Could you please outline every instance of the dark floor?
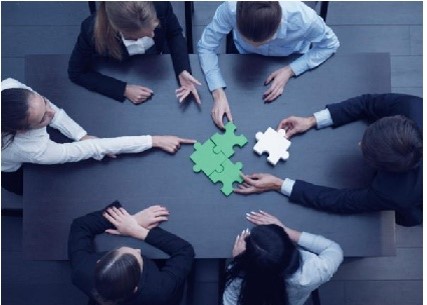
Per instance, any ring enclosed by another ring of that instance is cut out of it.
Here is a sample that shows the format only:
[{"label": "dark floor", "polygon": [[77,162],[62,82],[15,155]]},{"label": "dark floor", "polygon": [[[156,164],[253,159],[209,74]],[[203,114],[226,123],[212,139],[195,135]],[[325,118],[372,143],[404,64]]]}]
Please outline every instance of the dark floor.
[{"label": "dark floor", "polygon": [[[327,21],[341,41],[340,53],[359,52],[390,52],[392,69],[391,80],[393,92],[407,93],[422,96],[422,2],[330,2]],[[422,227],[408,228],[397,226],[396,231],[397,255],[393,257],[360,259],[356,260],[347,259],[331,282],[321,287],[320,294],[323,305],[422,305]],[[79,30],[80,22],[89,14],[87,2],[1,2],[2,51],[1,72],[2,79],[9,77],[25,80],[24,56],[28,54],[70,54]],[[14,217],[2,217],[2,304],[8,305],[41,304],[48,305],[85,304],[86,299],[82,293],[72,286],[69,275],[69,266],[67,262],[45,262],[23,261],[22,256],[22,219]],[[218,260],[197,260],[194,272],[195,285],[194,294],[187,299],[195,304],[205,305],[218,304]],[[220,2],[195,2],[195,9],[193,29],[195,45],[205,25],[210,21],[216,8]],[[173,3],[180,21],[184,23],[182,2]],[[6,206],[3,199],[2,207]],[[34,292],[29,295],[26,291]]]}]

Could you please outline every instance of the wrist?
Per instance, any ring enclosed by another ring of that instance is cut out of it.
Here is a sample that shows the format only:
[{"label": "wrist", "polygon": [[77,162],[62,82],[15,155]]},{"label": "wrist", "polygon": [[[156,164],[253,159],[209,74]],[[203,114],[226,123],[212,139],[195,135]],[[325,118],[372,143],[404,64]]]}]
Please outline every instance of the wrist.
[{"label": "wrist", "polygon": [[214,99],[215,100],[219,99],[224,93],[224,89],[222,88],[218,88],[212,91],[212,95]]},{"label": "wrist", "polygon": [[275,177],[274,181],[273,182],[273,190],[277,191],[281,191],[282,183],[283,185],[284,180],[283,180],[279,178]]},{"label": "wrist", "polygon": [[284,69],[290,78],[291,77],[295,75],[295,74],[291,67],[289,66],[285,66]]},{"label": "wrist", "polygon": [[135,231],[132,237],[137,238],[135,239],[145,240],[149,232],[149,230],[141,226],[139,226]]},{"label": "wrist", "polygon": [[314,128],[317,124],[317,122],[315,116],[314,115],[307,118],[309,123],[309,127],[312,128]]},{"label": "wrist", "polygon": [[151,136],[152,142],[152,148],[158,148],[159,146],[160,136]]}]

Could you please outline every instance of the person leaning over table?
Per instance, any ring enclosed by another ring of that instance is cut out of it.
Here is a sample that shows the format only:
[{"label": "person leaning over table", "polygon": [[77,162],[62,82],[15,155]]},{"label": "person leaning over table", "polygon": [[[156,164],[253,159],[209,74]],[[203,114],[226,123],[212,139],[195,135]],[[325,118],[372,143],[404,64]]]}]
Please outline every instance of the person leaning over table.
[{"label": "person leaning over table", "polygon": [[296,117],[292,116],[281,121],[278,127],[286,130],[288,138],[303,133],[314,127],[323,128],[330,126],[337,127],[359,120],[367,120],[374,123],[367,128],[359,144],[365,161],[371,166],[376,169],[376,173],[369,187],[354,189],[337,189],[329,187],[315,185],[301,180],[281,179],[268,174],[254,174],[244,177],[244,182],[235,192],[245,194],[275,190],[289,197],[289,201],[321,210],[344,214],[362,212],[392,210],[396,212],[396,222],[407,227],[422,224],[422,98],[401,94],[368,94],[349,99],[340,103],[328,104],[325,109],[315,113],[309,117]]},{"label": "person leaning over table", "polygon": [[[148,135],[136,136],[128,136],[112,138],[98,138],[89,134],[66,114],[64,110],[57,107],[46,98],[25,85],[13,79],[9,78],[1,82],[1,126],[2,134],[1,169],[1,184],[4,188],[17,194],[22,194],[22,163],[55,164],[78,161],[91,158],[100,160],[106,155],[113,157],[117,154],[124,153],[137,153],[152,148],[159,148],[170,153],[174,153],[180,148],[180,144],[195,143],[194,140],[180,138],[175,136],[152,136]],[[48,125],[53,128],[58,129],[61,133],[75,142],[69,143],[56,143],[51,140],[46,129]]]},{"label": "person leaning over table", "polygon": [[174,13],[170,2],[130,1],[101,1],[97,13],[84,20],[81,26],[81,30],[69,61],[68,74],[71,81],[90,90],[100,93],[121,102],[126,98],[136,105],[144,102],[151,97],[154,93],[151,89],[140,84],[132,84],[97,72],[94,68],[95,60],[100,57],[109,58],[119,61],[123,61],[134,55],[143,54],[154,54],[171,53],[174,70],[179,81],[180,88],[175,91],[180,103],[191,93],[199,105],[200,99],[195,85],[201,85],[191,74],[191,69],[185,39],[182,33],[182,29]]},{"label": "person leaning over table", "polygon": [[[286,56],[297,53],[303,55],[289,64],[271,73],[265,80],[265,85],[270,84],[269,88],[264,93],[263,98],[264,102],[272,102],[282,94],[285,86],[291,77],[300,75],[306,71],[318,66],[328,59],[339,48],[339,42],[337,37],[316,12],[301,2],[297,1],[288,2],[282,1],[230,1],[226,1],[218,7],[212,21],[205,29],[198,44],[198,50],[201,66],[206,78],[207,83],[214,100],[212,115],[213,120],[218,127],[224,128],[223,118],[225,114],[228,120],[232,121],[231,110],[224,90],[226,84],[220,72],[217,53],[222,39],[232,30],[236,48],[240,54],[258,54],[266,56]],[[239,73],[250,73],[250,69],[246,70]]]},{"label": "person leaning over table", "polygon": [[[191,270],[194,257],[194,250],[191,244],[177,236],[157,226],[168,219],[169,213],[165,207],[159,206],[152,206],[131,216],[117,201],[103,210],[91,213],[75,219],[71,225],[68,242],[68,253],[71,264],[73,283],[91,299],[91,304],[162,305],[168,305],[179,304],[182,297],[185,280]],[[95,237],[105,232],[125,236],[129,236],[142,241],[168,254],[170,257],[161,268],[157,267],[156,263],[143,255],[142,250],[124,246],[108,252],[96,252],[94,242]]]},{"label": "person leaning over table", "polygon": [[233,259],[227,268],[226,277],[226,286],[223,296],[223,305],[257,305],[261,304],[282,305],[303,305],[310,295],[310,293],[324,283],[330,280],[343,260],[343,251],[338,244],[322,236],[294,230],[286,226],[275,217],[263,211],[247,213],[247,219],[256,225],[251,231],[245,230],[237,236],[232,253]]}]

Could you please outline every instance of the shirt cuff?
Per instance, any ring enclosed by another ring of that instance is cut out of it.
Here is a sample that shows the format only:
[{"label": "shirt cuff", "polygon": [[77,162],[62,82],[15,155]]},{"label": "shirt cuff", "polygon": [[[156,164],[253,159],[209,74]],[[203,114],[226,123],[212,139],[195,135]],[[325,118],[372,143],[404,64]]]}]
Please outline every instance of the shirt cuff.
[{"label": "shirt cuff", "polygon": [[147,144],[148,148],[146,149],[151,149],[153,146],[152,136],[148,135],[149,136],[143,136],[147,138]]},{"label": "shirt cuff", "polygon": [[329,110],[327,109],[323,109],[323,110],[316,112],[313,114],[316,120],[317,129],[320,129],[328,127],[333,125],[333,121]]},{"label": "shirt cuff", "polygon": [[294,180],[287,178],[286,178],[282,184],[281,189],[281,193],[286,196],[290,196],[292,192],[294,184],[295,184],[295,180]]},{"label": "shirt cuff", "polygon": [[289,64],[289,65],[294,73],[296,77],[300,75],[309,69],[308,65],[302,60],[301,60],[298,59],[293,62]]}]

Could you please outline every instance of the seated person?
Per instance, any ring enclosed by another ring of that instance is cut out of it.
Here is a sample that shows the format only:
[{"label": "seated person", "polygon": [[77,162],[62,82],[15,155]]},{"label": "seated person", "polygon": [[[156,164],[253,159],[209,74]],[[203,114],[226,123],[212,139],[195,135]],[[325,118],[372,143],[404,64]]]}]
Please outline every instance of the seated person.
[{"label": "seated person", "polygon": [[[271,73],[265,80],[265,85],[272,83],[263,96],[264,102],[272,102],[282,94],[285,86],[291,77],[300,75],[306,71],[318,66],[328,59],[339,48],[339,42],[336,36],[316,12],[301,2],[297,1],[288,2],[282,1],[226,1],[218,7],[212,21],[205,29],[198,44],[198,51],[201,65],[214,100],[212,115],[213,120],[218,127],[223,128],[223,118],[225,114],[230,122],[232,117],[229,105],[224,89],[226,85],[219,68],[217,51],[223,38],[232,30],[235,46],[240,54],[258,54],[266,56],[286,56],[297,53],[303,55],[284,67]],[[240,73],[251,73],[249,69]]]},{"label": "seated person", "polygon": [[374,122],[367,128],[360,143],[361,150],[364,158],[369,165],[376,169],[376,174],[368,188],[350,189],[338,189],[315,185],[299,180],[294,180],[287,178],[283,180],[268,174],[255,174],[244,177],[245,184],[240,186],[236,192],[245,194],[273,190],[281,191],[284,195],[289,196],[290,201],[310,207],[337,213],[351,213],[388,210],[394,210],[396,214],[396,222],[407,227],[422,224],[422,98],[401,94],[374,94],[360,96],[338,103],[327,105],[325,109],[305,118],[297,117],[290,117],[282,120],[278,127],[286,130],[288,138],[305,132],[314,127],[321,128],[330,126],[337,127],[359,120],[365,119]]},{"label": "seated person", "polygon": [[69,60],[68,74],[71,81],[90,90],[103,94],[118,101],[122,101],[126,98],[136,105],[142,103],[151,97],[154,92],[150,88],[137,84],[128,83],[102,74],[95,71],[93,66],[97,57],[105,57],[121,61],[138,54],[152,54],[171,53],[174,69],[180,84],[180,88],[176,90],[176,94],[181,102],[191,93],[199,105],[200,101],[195,84],[201,85],[191,74],[191,69],[185,39],[182,33],[182,29],[174,13],[170,2],[130,1],[101,1],[96,15],[89,16],[81,25],[81,31]]},{"label": "seated person", "polygon": [[[1,159],[2,187],[17,194],[22,195],[22,163],[55,164],[79,161],[85,159],[94,158],[100,161],[106,154],[114,158],[116,154],[125,153],[138,153],[154,147],[164,150],[170,153],[175,153],[183,143],[194,143],[194,140],[180,138],[173,136],[131,136],[101,139],[90,135],[66,114],[64,110],[58,108],[43,96],[16,80],[10,78],[2,81],[1,86],[1,108],[2,150]],[[51,141],[46,129],[48,125],[56,129],[75,142],[62,144]]]},{"label": "seated person", "polygon": [[[166,220],[169,214],[166,208],[159,206],[152,206],[135,214],[131,215],[116,201],[104,210],[91,213],[74,220],[71,226],[68,243],[68,252],[71,263],[73,283],[94,301],[98,304],[170,305],[179,303],[182,296],[185,280],[191,270],[194,257],[193,247],[186,241],[158,227],[159,223]],[[165,252],[170,256],[162,268],[158,268],[155,262],[144,256],[140,249],[136,249],[124,246],[108,252],[96,252],[94,245],[94,240],[97,235],[105,232],[132,237],[145,242]]]},{"label": "seated person", "polygon": [[226,275],[226,286],[223,296],[223,305],[249,305],[270,304],[303,305],[310,295],[310,293],[324,283],[330,280],[332,276],[337,270],[343,259],[343,253],[341,247],[336,243],[319,235],[296,231],[287,227],[275,217],[264,211],[247,213],[247,219],[256,225],[250,232],[246,230],[237,236],[232,253],[233,259],[228,268]]}]

